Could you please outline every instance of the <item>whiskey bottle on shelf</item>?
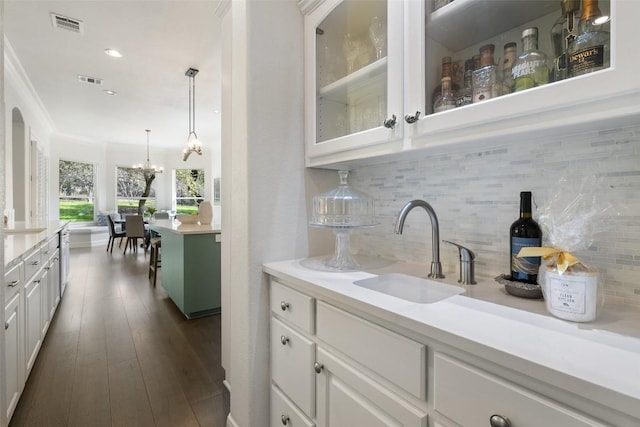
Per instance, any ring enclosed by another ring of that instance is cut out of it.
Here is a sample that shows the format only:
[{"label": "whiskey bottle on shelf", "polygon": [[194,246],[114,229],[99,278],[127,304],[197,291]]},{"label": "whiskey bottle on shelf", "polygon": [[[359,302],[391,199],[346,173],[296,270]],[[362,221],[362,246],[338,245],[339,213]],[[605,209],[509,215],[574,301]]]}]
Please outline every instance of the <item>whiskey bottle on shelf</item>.
[{"label": "whiskey bottle on shelf", "polygon": [[451,90],[452,79],[448,76],[441,78],[441,83],[442,91],[441,95],[434,104],[434,113],[448,110],[456,108],[456,99]]},{"label": "whiskey bottle on shelf", "polygon": [[[450,56],[442,57],[442,67],[441,78],[448,77],[453,78],[452,73],[452,60]],[[432,105],[435,105],[436,101],[442,96],[442,84],[439,84],[432,92],[432,98],[433,102]],[[456,96],[457,92],[460,86],[452,82],[450,87],[453,95]]]},{"label": "whiskey bottle on shelf", "polygon": [[494,54],[495,46],[492,44],[488,44],[480,47],[480,61],[479,68],[475,69],[472,74],[473,84],[473,103],[479,102],[499,96],[498,95],[498,90],[497,67],[494,61]]},{"label": "whiskey bottle on shelf", "polygon": [[549,69],[547,56],[542,52],[538,50],[538,27],[526,28],[522,33],[523,52],[516,60],[512,69],[512,76],[514,80],[514,92],[516,92],[543,85],[549,82]]},{"label": "whiskey bottle on shelf", "polygon": [[511,93],[513,90],[513,84],[512,69],[516,59],[517,59],[517,44],[514,42],[510,42],[504,45],[504,50],[501,73],[502,73],[501,85],[501,89],[499,95],[505,95]]},{"label": "whiskey bottle on shelf", "polygon": [[577,36],[579,18],[580,0],[561,0],[561,15],[551,28],[551,39],[553,51],[553,60],[551,74],[552,81],[559,81],[567,78],[567,60],[566,55],[570,45]]},{"label": "whiskey bottle on shelf", "polygon": [[568,76],[573,77],[604,69],[610,67],[610,34],[608,29],[609,17],[603,15],[599,9],[597,0],[583,0],[583,7],[578,28],[578,36],[573,40],[569,46],[567,55],[568,69]]},{"label": "whiskey bottle on shelf", "polygon": [[472,75],[474,68],[474,59],[469,59],[465,61],[464,84],[462,88],[457,92],[456,99],[456,107],[472,104],[473,100]]}]

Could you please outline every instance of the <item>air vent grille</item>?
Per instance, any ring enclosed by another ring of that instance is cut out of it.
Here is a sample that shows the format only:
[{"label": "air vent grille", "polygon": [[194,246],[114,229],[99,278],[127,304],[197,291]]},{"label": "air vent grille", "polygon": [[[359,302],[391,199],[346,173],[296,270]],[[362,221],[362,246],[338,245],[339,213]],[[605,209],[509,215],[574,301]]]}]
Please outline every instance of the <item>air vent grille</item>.
[{"label": "air vent grille", "polygon": [[52,24],[56,28],[67,30],[76,33],[83,34],[83,22],[79,20],[68,17],[54,13],[51,13]]},{"label": "air vent grille", "polygon": [[102,85],[103,81],[103,79],[99,78],[86,76],[82,75],[78,75],[78,80],[81,82],[89,84],[98,85]]}]

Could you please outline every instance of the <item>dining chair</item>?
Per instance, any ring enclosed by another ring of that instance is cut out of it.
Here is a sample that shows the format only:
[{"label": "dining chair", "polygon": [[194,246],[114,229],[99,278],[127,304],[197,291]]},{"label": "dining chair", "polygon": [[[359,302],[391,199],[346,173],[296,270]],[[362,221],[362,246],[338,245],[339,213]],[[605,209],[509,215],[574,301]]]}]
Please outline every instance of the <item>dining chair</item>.
[{"label": "dining chair", "polygon": [[[124,252],[126,255],[127,247],[131,245],[133,251],[137,252],[138,238],[145,239],[145,230],[143,217],[139,215],[129,215],[125,217],[126,231],[126,235],[127,239],[125,243],[125,247]],[[146,254],[146,248],[145,251]]]},{"label": "dining chair", "polygon": [[107,219],[109,230],[109,238],[106,250],[112,253],[114,241],[118,238],[120,238],[119,247],[121,247],[123,237],[126,237],[126,233],[122,231],[117,231],[114,223],[112,218],[108,214]]},{"label": "dining chair", "polygon": [[169,219],[170,217],[168,212],[155,212],[154,214],[154,218],[157,219]]}]

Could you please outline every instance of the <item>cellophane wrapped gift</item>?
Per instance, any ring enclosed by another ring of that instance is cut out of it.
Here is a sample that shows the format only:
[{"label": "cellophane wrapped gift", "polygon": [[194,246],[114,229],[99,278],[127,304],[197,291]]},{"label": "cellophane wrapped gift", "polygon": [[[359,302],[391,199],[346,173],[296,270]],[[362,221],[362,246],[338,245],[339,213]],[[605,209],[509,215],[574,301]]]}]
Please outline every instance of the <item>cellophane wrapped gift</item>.
[{"label": "cellophane wrapped gift", "polygon": [[577,322],[589,322],[596,318],[603,304],[603,296],[597,269],[582,262],[572,254],[587,249],[593,244],[594,236],[609,228],[612,217],[616,215],[612,205],[604,200],[605,189],[601,181],[594,176],[577,181],[564,178],[560,179],[556,188],[542,206],[538,208],[539,216],[538,220],[550,247],[532,248],[536,255],[542,256],[538,279],[543,292],[547,310],[556,317]]}]

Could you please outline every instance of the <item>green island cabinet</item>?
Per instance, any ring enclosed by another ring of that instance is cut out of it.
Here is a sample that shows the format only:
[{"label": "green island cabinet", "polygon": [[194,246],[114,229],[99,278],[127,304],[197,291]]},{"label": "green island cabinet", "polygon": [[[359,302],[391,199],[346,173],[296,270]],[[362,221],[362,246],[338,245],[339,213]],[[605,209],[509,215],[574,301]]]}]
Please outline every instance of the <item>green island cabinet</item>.
[{"label": "green island cabinet", "polygon": [[221,309],[221,236],[220,230],[211,225],[189,224],[182,224],[168,220],[159,220],[149,226],[152,232],[161,236],[161,254],[162,264],[160,269],[162,286],[181,312],[189,319],[219,313]]}]

